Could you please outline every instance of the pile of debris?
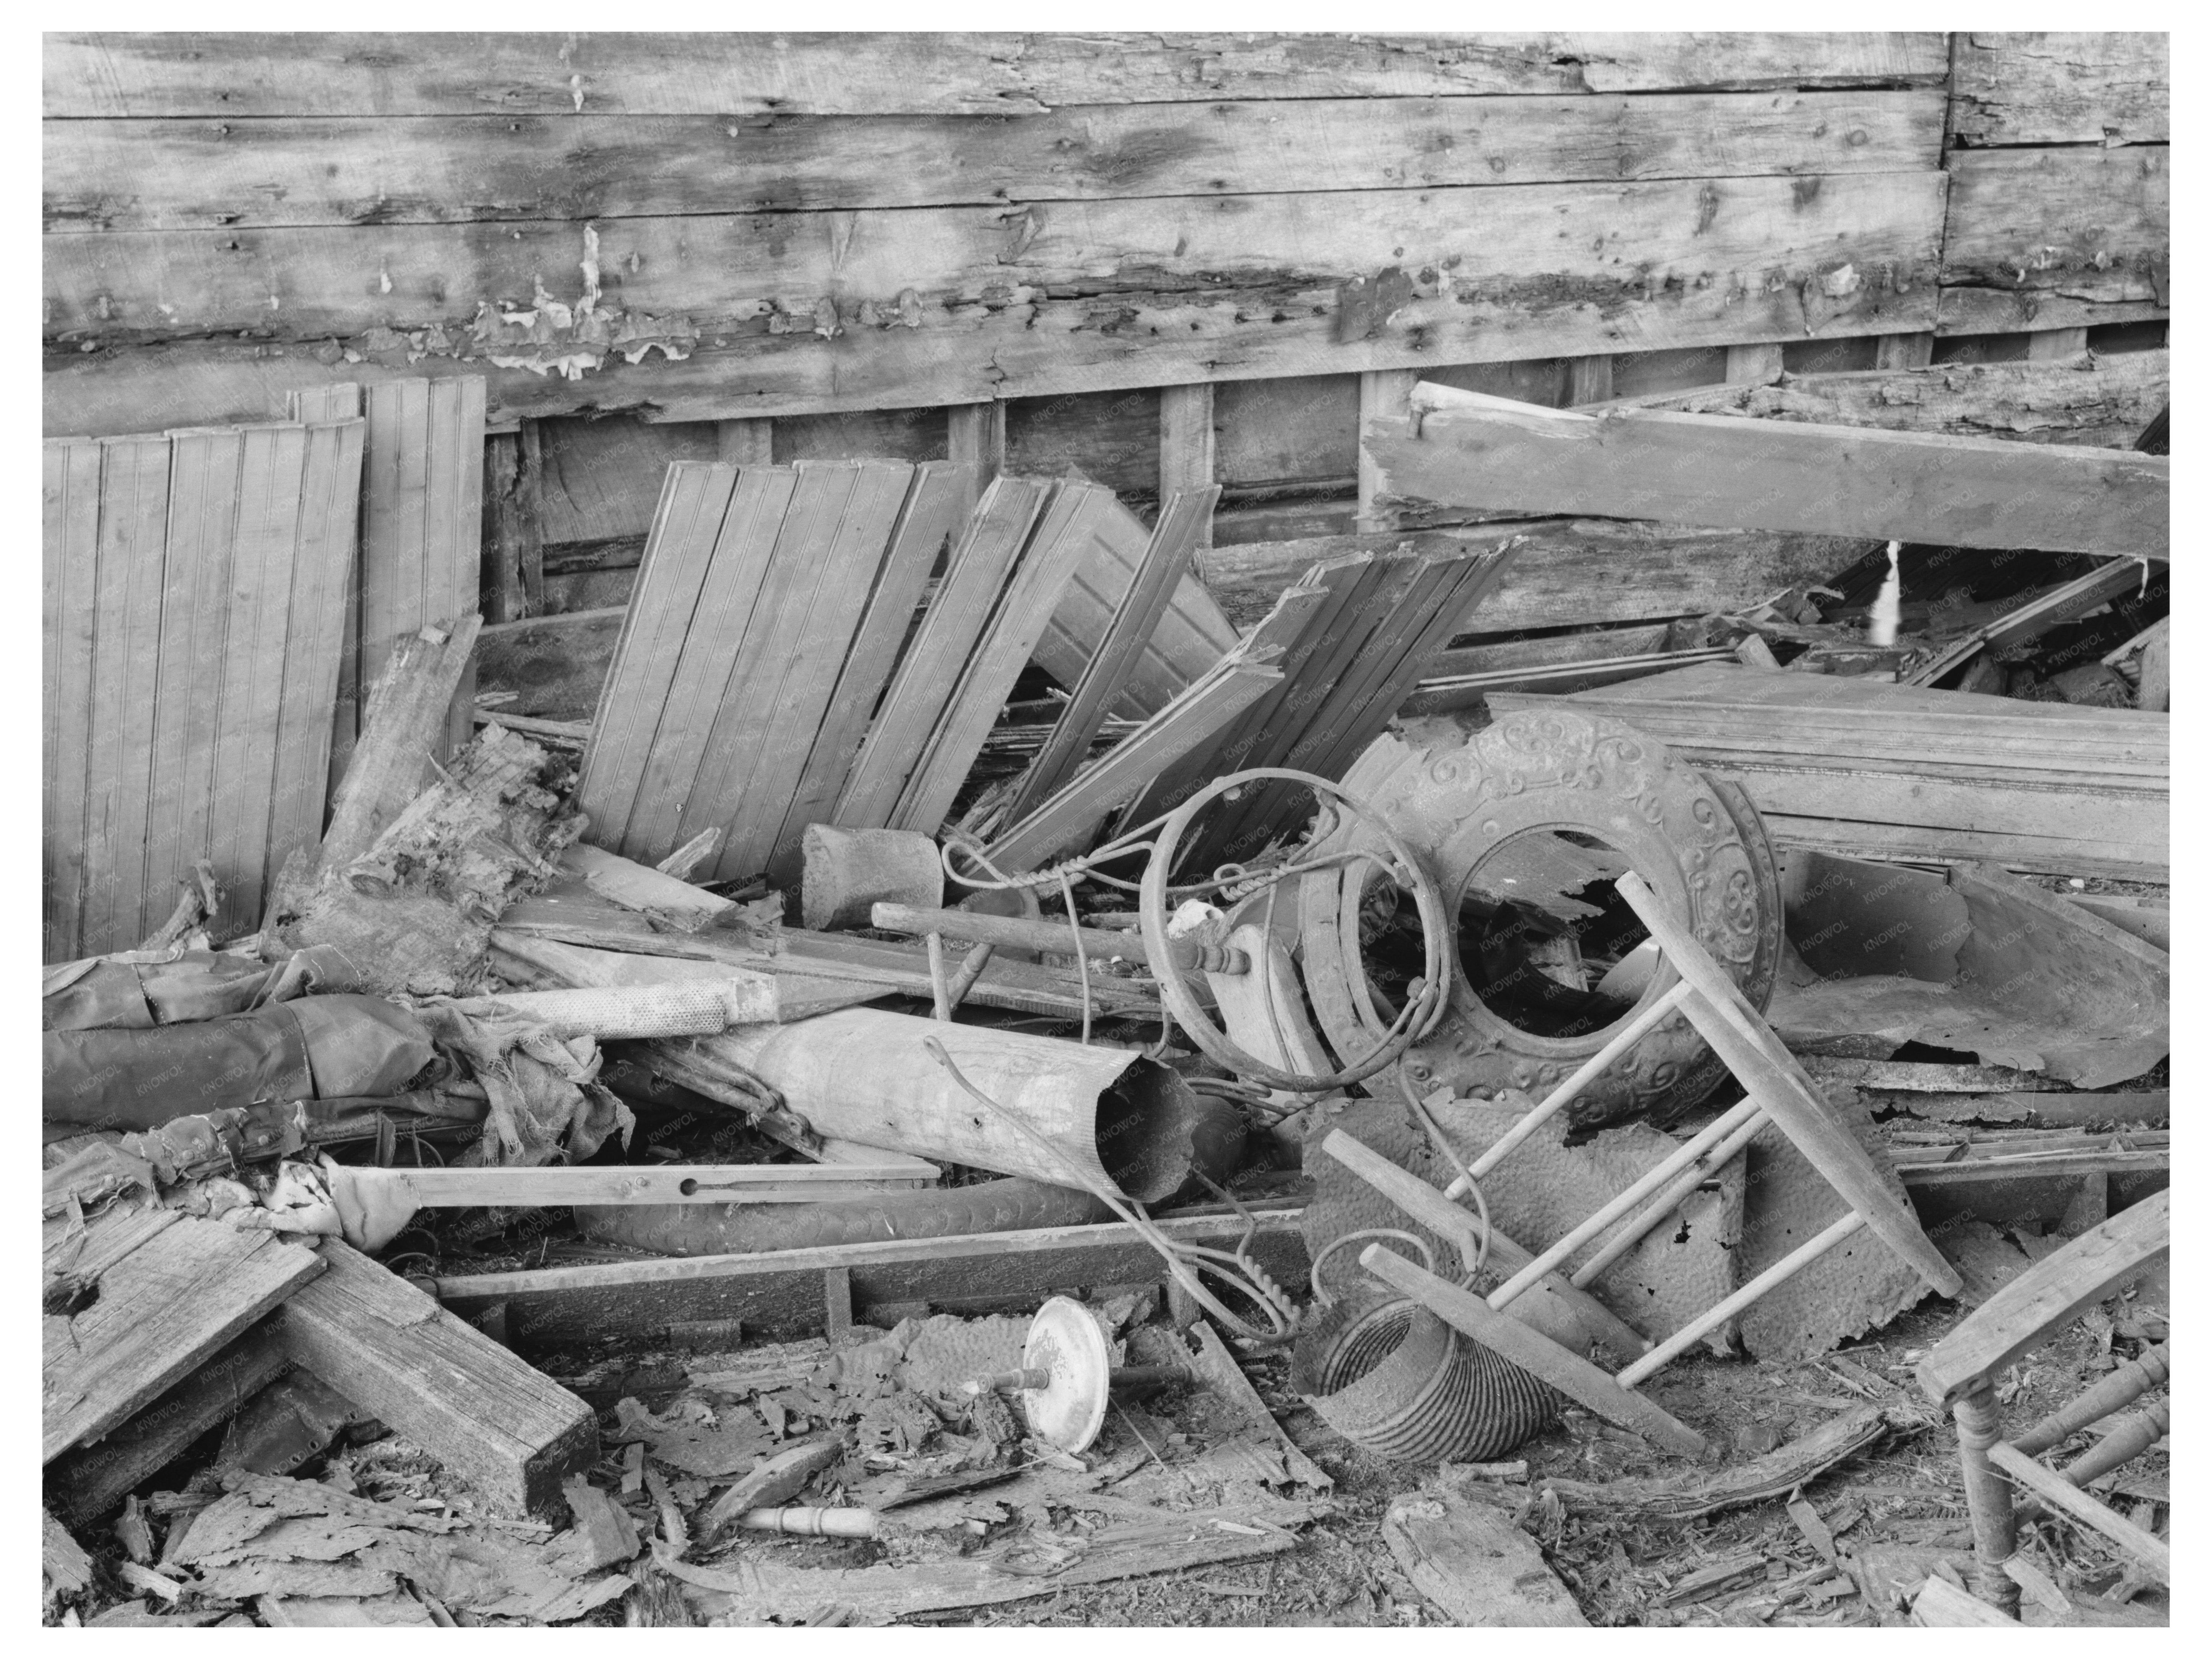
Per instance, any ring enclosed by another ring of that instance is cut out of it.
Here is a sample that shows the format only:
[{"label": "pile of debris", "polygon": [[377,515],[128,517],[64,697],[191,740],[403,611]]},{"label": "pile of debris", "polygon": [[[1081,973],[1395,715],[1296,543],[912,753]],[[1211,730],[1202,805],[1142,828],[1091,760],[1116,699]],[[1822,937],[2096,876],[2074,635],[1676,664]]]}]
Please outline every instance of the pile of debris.
[{"label": "pile of debris", "polygon": [[[94,891],[112,842],[76,860],[58,938],[94,946],[45,970],[44,1436],[47,1615],[83,1624],[882,1623],[1011,1605],[1042,1621],[1547,1624],[1999,1620],[2122,1621],[2162,1615],[2166,988],[2166,837],[2165,624],[2140,628],[2124,583],[2165,556],[2162,461],[2025,526],[1996,463],[1942,495],[1899,453],[1896,512],[1981,546],[2121,556],[2020,604],[1970,600],[1898,644],[1894,595],[1869,604],[1879,643],[1801,593],[1712,624],[1694,653],[1541,697],[1429,672],[1524,543],[1368,551],[1316,564],[1241,635],[1188,572],[1216,492],[1170,492],[1150,531],[1098,485],[884,462],[672,465],[593,720],[508,720],[471,689],[477,617],[433,617],[392,632],[317,839],[296,800],[247,864],[137,866],[185,890],[155,933]],[[1553,415],[1439,392],[1379,452],[1404,499],[1656,518],[1651,479],[1783,427],[1733,417],[1636,415],[1597,455]],[[1780,459],[1856,477],[1884,435],[1797,426]],[[259,787],[298,791],[328,757],[293,709]],[[2118,1457],[2035,1464],[2138,1398],[2154,1402]],[[2089,1374],[2098,1404],[2006,1443],[1998,1423]],[[2112,659],[2099,690],[2055,662],[2088,637]],[[1823,495],[1818,528],[1894,511]],[[1999,1467],[2039,1498],[1999,1516]]]}]

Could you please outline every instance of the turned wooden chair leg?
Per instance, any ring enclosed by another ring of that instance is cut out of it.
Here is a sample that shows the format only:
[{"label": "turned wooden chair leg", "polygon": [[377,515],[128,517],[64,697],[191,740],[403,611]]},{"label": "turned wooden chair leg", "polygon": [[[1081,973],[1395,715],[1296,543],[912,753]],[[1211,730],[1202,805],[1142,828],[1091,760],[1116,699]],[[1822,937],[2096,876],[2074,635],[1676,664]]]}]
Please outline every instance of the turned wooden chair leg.
[{"label": "turned wooden chair leg", "polygon": [[2016,1532],[2011,1483],[1990,1462],[1988,1449],[2002,1437],[2002,1421],[1990,1385],[1985,1377],[1976,1382],[1954,1401],[1953,1410],[1975,1545],[1976,1567],[1972,1589],[1979,1599],[2016,1618],[2020,1601],[2020,1586],[2004,1571],[2004,1565],[2016,1551]]}]

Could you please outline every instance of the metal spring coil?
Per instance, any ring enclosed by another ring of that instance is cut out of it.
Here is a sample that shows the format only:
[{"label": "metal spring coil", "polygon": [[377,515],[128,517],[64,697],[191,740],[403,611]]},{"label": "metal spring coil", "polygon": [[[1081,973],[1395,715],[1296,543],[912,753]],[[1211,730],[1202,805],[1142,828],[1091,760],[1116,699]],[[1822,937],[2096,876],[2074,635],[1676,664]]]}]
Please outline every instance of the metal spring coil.
[{"label": "metal spring coil", "polygon": [[1553,1421],[1560,1401],[1556,1391],[1490,1350],[1467,1339],[1410,1302],[1395,1299],[1341,1303],[1300,1337],[1293,1355],[1293,1383],[1327,1423],[1365,1450],[1392,1462],[1485,1461],[1504,1455]]}]

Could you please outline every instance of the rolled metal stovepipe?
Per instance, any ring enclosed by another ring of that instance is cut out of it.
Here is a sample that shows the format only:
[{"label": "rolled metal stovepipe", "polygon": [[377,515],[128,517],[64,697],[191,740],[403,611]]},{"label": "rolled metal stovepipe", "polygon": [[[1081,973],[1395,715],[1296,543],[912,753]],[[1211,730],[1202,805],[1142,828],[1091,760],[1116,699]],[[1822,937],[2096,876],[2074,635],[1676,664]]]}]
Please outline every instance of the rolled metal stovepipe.
[{"label": "rolled metal stovepipe", "polygon": [[[945,1023],[856,1007],[785,1025],[742,1025],[692,1042],[702,1054],[737,1062],[781,1092],[788,1106],[823,1135],[1067,1187],[1072,1167],[1137,1203],[1157,1202],[1172,1194],[1188,1178],[1199,1097],[1172,1069],[1140,1054],[995,1028]],[[965,1077],[1034,1130],[1045,1146],[975,1104],[922,1046],[934,1037]]]}]

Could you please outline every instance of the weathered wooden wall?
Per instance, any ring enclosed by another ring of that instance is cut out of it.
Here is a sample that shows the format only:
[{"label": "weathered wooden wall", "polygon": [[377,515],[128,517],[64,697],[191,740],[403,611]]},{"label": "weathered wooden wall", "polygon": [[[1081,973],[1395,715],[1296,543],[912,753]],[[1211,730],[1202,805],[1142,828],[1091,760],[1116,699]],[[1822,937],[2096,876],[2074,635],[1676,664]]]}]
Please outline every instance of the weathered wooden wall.
[{"label": "weathered wooden wall", "polygon": [[[1363,507],[1358,430],[1421,376],[1554,405],[1827,372],[2074,356],[2086,344],[2161,344],[2167,288],[2167,66],[2163,34],[1771,33],[1751,35],[499,35],[49,34],[44,50],[46,429],[100,434],[271,416],[291,388],[329,380],[474,373],[490,378],[486,600],[491,622],[623,605],[666,462],[678,458],[970,457],[1024,471],[1079,470],[1133,499],[1208,479],[1224,485],[1214,544],[1265,544],[1269,571],[1297,565],[1309,539],[1392,527]],[[1564,592],[1547,623],[1618,619]],[[1608,570],[1590,592],[1656,591],[1653,581]],[[568,649],[559,629],[531,636],[547,662]],[[1729,586],[1764,580],[1732,548]]]}]

